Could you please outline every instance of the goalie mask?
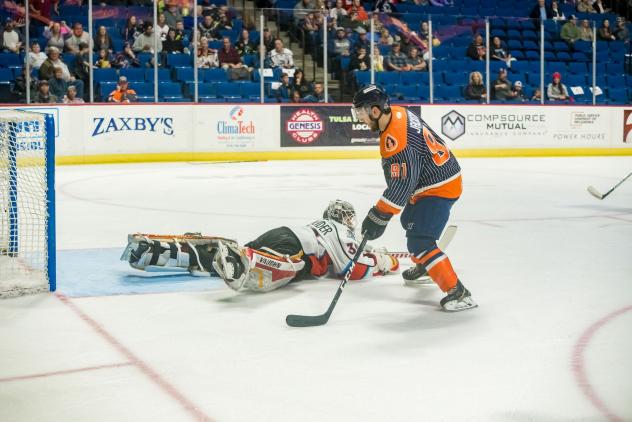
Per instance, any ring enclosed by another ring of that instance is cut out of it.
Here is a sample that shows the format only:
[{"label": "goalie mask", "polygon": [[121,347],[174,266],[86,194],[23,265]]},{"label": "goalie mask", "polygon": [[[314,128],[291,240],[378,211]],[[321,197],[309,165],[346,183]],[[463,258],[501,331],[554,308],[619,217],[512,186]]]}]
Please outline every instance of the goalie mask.
[{"label": "goalie mask", "polygon": [[356,215],[355,210],[352,204],[348,202],[342,200],[336,199],[338,200],[331,201],[326,209],[323,214],[323,218],[333,220],[342,224],[346,226],[351,230],[355,230],[356,224]]}]

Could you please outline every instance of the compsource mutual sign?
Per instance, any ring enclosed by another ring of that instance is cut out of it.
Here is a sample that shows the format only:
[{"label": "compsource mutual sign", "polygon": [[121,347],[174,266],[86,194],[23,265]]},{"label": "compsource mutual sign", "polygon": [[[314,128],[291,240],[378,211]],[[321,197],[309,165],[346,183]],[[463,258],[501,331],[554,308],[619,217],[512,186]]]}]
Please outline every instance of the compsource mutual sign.
[{"label": "compsource mutual sign", "polygon": [[319,115],[313,111],[308,109],[301,109],[292,114],[286,124],[286,131],[297,143],[304,144],[313,143],[324,129],[323,123]]}]

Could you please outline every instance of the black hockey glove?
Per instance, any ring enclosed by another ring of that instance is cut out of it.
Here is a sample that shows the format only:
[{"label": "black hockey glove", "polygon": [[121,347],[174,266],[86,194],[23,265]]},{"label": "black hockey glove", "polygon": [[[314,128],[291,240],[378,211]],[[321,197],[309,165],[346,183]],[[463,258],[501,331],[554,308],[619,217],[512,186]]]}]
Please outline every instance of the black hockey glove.
[{"label": "black hockey glove", "polygon": [[383,234],[385,230],[387,225],[392,217],[391,214],[384,213],[380,211],[374,206],[370,210],[364,220],[362,224],[362,231],[369,240],[373,240],[379,238]]}]

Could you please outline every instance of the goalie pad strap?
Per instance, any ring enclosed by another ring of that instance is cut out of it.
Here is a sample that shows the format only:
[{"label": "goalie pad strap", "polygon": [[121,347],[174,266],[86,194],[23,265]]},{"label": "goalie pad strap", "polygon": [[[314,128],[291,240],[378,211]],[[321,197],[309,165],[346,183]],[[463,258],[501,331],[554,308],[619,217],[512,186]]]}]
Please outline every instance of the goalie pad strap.
[{"label": "goalie pad strap", "polygon": [[159,241],[152,241],[153,245],[152,254],[149,265],[156,265],[160,256],[162,248]]}]

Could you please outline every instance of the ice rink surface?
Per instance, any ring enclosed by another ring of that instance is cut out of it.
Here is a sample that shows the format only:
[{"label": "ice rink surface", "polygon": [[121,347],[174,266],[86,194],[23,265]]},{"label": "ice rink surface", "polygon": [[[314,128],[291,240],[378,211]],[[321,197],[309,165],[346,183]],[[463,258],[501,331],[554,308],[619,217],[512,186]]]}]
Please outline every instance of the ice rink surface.
[{"label": "ice rink surface", "polygon": [[[60,292],[0,301],[0,421],[319,421],[632,421],[632,182],[625,183],[603,202],[586,193],[590,183],[604,192],[632,170],[632,158],[596,158],[462,159],[465,192],[453,209],[451,222],[460,228],[447,251],[457,272],[480,306],[474,310],[452,314],[439,311],[440,290],[434,286],[412,288],[403,286],[401,274],[349,283],[328,325],[316,328],[291,329],[283,323],[286,313],[323,313],[339,284],[334,279],[300,282],[268,294],[237,294],[217,280],[185,277],[147,279],[118,260],[130,232],[177,233],[192,231],[235,238],[243,243],[274,226],[306,224],[320,216],[329,199],[342,198],[355,204],[360,222],[385,187],[378,160],[123,165],[60,167],[57,172],[57,212]],[[405,235],[396,217],[376,245],[404,251]]]}]

